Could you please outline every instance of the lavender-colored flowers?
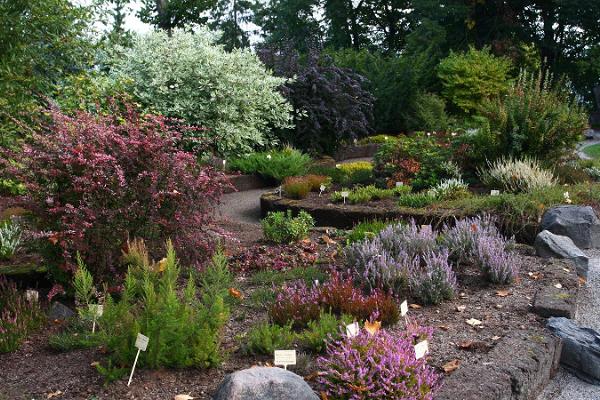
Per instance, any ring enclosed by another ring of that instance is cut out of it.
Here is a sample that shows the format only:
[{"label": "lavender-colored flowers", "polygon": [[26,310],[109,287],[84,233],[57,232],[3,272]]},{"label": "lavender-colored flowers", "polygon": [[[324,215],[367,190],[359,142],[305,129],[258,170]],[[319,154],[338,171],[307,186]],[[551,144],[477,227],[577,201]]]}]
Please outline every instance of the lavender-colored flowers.
[{"label": "lavender-colored flowers", "polygon": [[445,300],[453,298],[457,285],[456,276],[448,262],[448,251],[444,248],[442,251],[426,253],[422,258],[423,265],[411,270],[409,282],[411,293],[424,304],[438,304]]},{"label": "lavender-colored flowers", "polygon": [[507,249],[511,243],[499,236],[484,236],[479,239],[476,249],[476,262],[486,278],[488,280],[493,283],[506,284],[512,282],[516,278],[519,268],[519,259],[515,254]]},{"label": "lavender-colored flowers", "polygon": [[495,237],[500,235],[494,223],[494,220],[487,214],[482,217],[479,216],[460,220],[456,219],[454,226],[444,225],[441,236],[441,244],[448,248],[451,260],[459,265],[472,260],[476,249],[479,238],[483,236],[490,236]]},{"label": "lavender-colored flowers", "polygon": [[324,391],[328,398],[344,400],[375,399],[400,399],[431,400],[439,387],[440,378],[433,368],[426,364],[426,358],[415,359],[413,335],[409,333],[404,337],[394,337],[384,331],[380,331],[373,335],[363,330],[358,336],[352,338],[344,337],[340,340],[329,344],[326,355],[318,358],[317,363],[319,370],[325,373],[318,378],[319,383],[324,386]]}]

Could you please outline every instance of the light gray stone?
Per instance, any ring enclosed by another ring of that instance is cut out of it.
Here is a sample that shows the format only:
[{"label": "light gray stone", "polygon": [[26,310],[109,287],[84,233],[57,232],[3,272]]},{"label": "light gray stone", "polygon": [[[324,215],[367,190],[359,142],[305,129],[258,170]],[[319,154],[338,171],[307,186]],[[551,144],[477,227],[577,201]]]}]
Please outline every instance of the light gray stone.
[{"label": "light gray stone", "polygon": [[578,248],[570,238],[566,236],[556,235],[546,229],[538,234],[535,240],[534,245],[537,255],[546,258],[556,258],[569,259],[575,264],[578,275],[587,278],[589,266],[589,258],[582,250]]},{"label": "light gray stone", "polygon": [[226,376],[217,389],[216,393],[212,400],[286,400],[290,399],[297,400],[318,400],[318,397],[302,377],[281,368],[269,367],[256,367],[242,370],[241,370]]},{"label": "light gray stone", "polygon": [[52,303],[52,304],[48,312],[49,319],[54,320],[66,320],[73,317],[77,314],[68,307],[57,301]]},{"label": "light gray stone", "polygon": [[580,327],[571,320],[563,317],[553,317],[548,319],[547,325],[550,330],[563,341],[563,346],[561,356],[561,363],[572,370],[579,378],[588,382],[600,385],[600,334],[593,329]]},{"label": "light gray stone", "polygon": [[593,209],[589,206],[574,206],[566,205],[552,208],[545,212],[540,223],[540,231],[547,230],[557,235],[566,236],[570,238],[576,246],[582,249],[596,248],[600,248],[600,222]]}]

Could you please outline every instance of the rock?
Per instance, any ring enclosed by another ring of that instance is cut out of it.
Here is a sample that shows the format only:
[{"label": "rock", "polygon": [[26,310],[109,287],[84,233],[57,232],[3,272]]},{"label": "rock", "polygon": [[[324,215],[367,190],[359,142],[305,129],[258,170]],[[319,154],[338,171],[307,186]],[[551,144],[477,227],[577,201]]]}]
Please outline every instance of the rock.
[{"label": "rock", "polygon": [[226,376],[217,389],[215,394],[212,400],[286,400],[290,399],[297,400],[319,400],[317,396],[303,378],[291,372],[281,368],[269,367],[255,367],[250,369],[241,370]]},{"label": "rock", "polygon": [[593,210],[590,206],[570,206],[566,205],[552,208],[545,212],[540,223],[540,231],[547,230],[555,234],[569,237],[574,243],[578,247],[582,249],[596,248],[600,248],[600,221]]},{"label": "rock", "polygon": [[548,286],[537,291],[533,302],[532,311],[536,314],[544,318],[557,317],[573,318],[575,314],[575,295],[563,289],[559,289],[552,286]]},{"label": "rock", "polygon": [[596,384],[600,384],[600,333],[590,328],[582,328],[575,324],[572,320],[562,317],[548,319],[547,325],[550,330],[563,341],[563,347],[560,362],[568,367],[581,379],[588,382]]},{"label": "rock", "polygon": [[561,258],[568,259],[574,262],[579,275],[587,278],[589,259],[574,243],[569,237],[557,235],[547,230],[544,230],[538,234],[535,240],[534,245],[537,255],[546,258]]},{"label": "rock", "polygon": [[66,320],[75,316],[77,314],[68,307],[59,302],[55,301],[52,304],[48,312],[48,318],[52,320]]}]

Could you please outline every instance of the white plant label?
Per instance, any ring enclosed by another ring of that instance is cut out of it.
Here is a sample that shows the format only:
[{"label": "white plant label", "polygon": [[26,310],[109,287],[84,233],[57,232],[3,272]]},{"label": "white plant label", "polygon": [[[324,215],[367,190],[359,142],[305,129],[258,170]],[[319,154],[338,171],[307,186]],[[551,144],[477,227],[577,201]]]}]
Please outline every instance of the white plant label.
[{"label": "white plant label", "polygon": [[498,196],[500,195],[500,191],[498,190],[491,190],[490,193],[491,196]]},{"label": "white plant label", "polygon": [[140,351],[146,351],[147,346],[149,341],[149,338],[140,333],[138,333],[135,344],[135,346],[138,350],[133,364],[129,379],[127,386],[130,386],[133,376],[137,362],[139,357]]},{"label": "white plant label", "polygon": [[39,292],[35,290],[31,289],[27,289],[29,290],[26,290],[26,300],[31,303],[32,302],[38,302],[39,298]]},{"label": "white plant label", "polygon": [[431,228],[431,226],[429,225],[421,225],[421,230],[430,230]]},{"label": "white plant label", "polygon": [[282,365],[286,370],[288,365],[296,365],[296,350],[274,350],[274,365]]},{"label": "white plant label", "polygon": [[408,311],[408,305],[407,300],[405,300],[401,303],[400,308],[400,312],[403,317],[407,315]]},{"label": "white plant label", "polygon": [[223,169],[225,169],[227,161],[225,159],[223,160],[222,161]]},{"label": "white plant label", "polygon": [[279,188],[277,189],[279,193],[279,197],[282,197],[282,186],[279,186],[281,187],[277,187]]},{"label": "white plant label", "polygon": [[354,322],[354,323],[347,325],[346,326],[346,335],[351,338],[354,337],[355,337],[359,334],[359,330],[360,328],[358,322]]},{"label": "white plant label", "polygon": [[146,351],[147,346],[149,341],[149,338],[140,333],[138,333],[135,344],[135,347],[142,351]]},{"label": "white plant label", "polygon": [[415,354],[416,359],[419,359],[425,356],[428,352],[429,351],[428,346],[428,342],[429,341],[425,340],[418,343],[414,346]]},{"label": "white plant label", "polygon": [[344,204],[346,203],[346,199],[349,195],[349,192],[345,191],[340,193],[343,198],[343,202]]},{"label": "white plant label", "polygon": [[398,189],[398,187],[402,187],[404,184],[405,183],[398,181],[400,182],[395,182],[395,185]]},{"label": "white plant label", "polygon": [[317,279],[314,280],[314,285],[317,286],[319,285],[319,280]]},{"label": "white plant label", "polygon": [[326,187],[325,185],[321,184],[320,186],[320,190],[319,197],[321,197],[322,193],[325,191]]}]

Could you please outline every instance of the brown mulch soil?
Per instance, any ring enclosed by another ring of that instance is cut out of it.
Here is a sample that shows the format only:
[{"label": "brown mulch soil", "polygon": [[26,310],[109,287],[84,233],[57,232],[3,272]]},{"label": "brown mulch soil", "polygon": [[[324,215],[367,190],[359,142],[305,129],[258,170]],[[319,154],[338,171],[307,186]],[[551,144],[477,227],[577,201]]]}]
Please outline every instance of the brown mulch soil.
[{"label": "brown mulch soil", "polygon": [[[127,387],[127,377],[105,386],[102,378],[91,364],[104,359],[104,355],[98,349],[80,350],[63,353],[55,352],[48,347],[48,336],[60,328],[52,321],[42,332],[29,338],[17,352],[0,355],[0,399],[169,399],[178,394],[188,394],[198,399],[208,399],[224,376],[230,372],[270,361],[269,357],[244,356],[239,349],[239,341],[236,337],[246,331],[256,322],[266,317],[265,308],[251,305],[248,300],[255,287],[250,284],[247,273],[237,273],[236,286],[245,295],[240,305],[234,308],[224,334],[223,350],[226,357],[222,367],[206,370],[161,370],[157,371],[137,370],[131,386]],[[453,360],[459,360],[460,368],[469,364],[492,362],[487,354],[493,347],[499,345],[507,333],[517,330],[527,332],[531,340],[548,333],[544,330],[544,320],[529,311],[536,290],[545,285],[561,284],[566,293],[576,291],[578,283],[574,273],[565,262],[543,260],[534,256],[531,247],[519,247],[523,264],[518,282],[508,287],[490,286],[483,282],[479,274],[469,267],[459,273],[459,290],[455,299],[434,307],[413,306],[409,312],[409,320],[432,326],[436,329],[430,348],[430,363],[438,368]],[[262,245],[260,225],[227,223],[222,226],[240,241],[229,240],[225,243],[228,254],[235,255],[252,246]],[[337,250],[327,242],[329,237],[335,238],[335,232],[316,231],[311,234],[311,242],[315,243],[320,260],[327,260],[336,255]],[[309,366],[295,369],[300,375],[308,375],[314,367]],[[465,321],[472,318],[482,321],[479,327],[471,327]],[[406,322],[402,321],[389,330],[403,330]],[[324,268],[328,265],[317,263]]]}]

